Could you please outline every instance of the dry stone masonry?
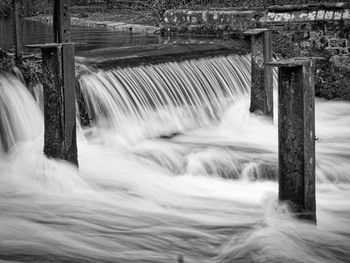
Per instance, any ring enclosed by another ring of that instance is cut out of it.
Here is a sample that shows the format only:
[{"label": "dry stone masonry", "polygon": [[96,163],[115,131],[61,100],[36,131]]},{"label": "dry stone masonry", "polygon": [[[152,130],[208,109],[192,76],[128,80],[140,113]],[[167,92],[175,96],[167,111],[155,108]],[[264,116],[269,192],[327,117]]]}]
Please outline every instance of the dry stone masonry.
[{"label": "dry stone masonry", "polygon": [[298,6],[272,7],[268,9],[268,10],[260,20],[260,25],[271,28],[278,32],[290,37],[290,40],[297,44],[303,55],[307,55],[309,49],[323,50],[327,50],[333,55],[345,55],[349,54],[350,26],[350,4],[340,3],[336,3],[338,4]]},{"label": "dry stone masonry", "polygon": [[169,34],[174,33],[190,33],[195,34],[216,35],[241,33],[251,28],[256,27],[256,21],[255,17],[257,14],[255,10],[216,10],[204,11],[182,10],[167,10],[164,15],[163,33]]},{"label": "dry stone masonry", "polygon": [[299,5],[274,5],[267,8],[260,8],[265,5],[262,5],[258,8],[249,0],[250,8],[244,8],[231,10],[225,9],[197,11],[187,10],[169,10],[165,12],[162,30],[162,34],[182,34],[226,36],[243,37],[243,32],[255,28],[268,28],[273,30],[273,42],[275,55],[285,58],[299,56],[320,56],[325,57],[331,61],[338,67],[350,70],[350,2],[333,3],[335,1],[327,1],[327,3],[321,3],[305,4],[313,1],[269,1],[269,3],[279,4],[300,3]]}]

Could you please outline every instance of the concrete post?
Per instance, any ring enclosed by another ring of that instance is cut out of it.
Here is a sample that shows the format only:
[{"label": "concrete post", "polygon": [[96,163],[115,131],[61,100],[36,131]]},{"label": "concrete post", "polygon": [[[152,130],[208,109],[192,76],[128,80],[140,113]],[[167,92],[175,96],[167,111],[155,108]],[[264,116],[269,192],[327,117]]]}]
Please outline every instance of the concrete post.
[{"label": "concrete post", "polygon": [[272,48],[271,31],[267,29],[253,29],[248,31],[243,34],[251,36],[251,93],[250,112],[261,113],[273,117],[273,75],[272,68],[265,64],[272,61]]},{"label": "concrete post", "polygon": [[22,49],[21,32],[20,25],[19,6],[19,1],[17,0],[12,0],[12,4],[13,24],[13,34],[15,46],[15,60],[16,66],[21,67],[22,65]]},{"label": "concrete post", "polygon": [[78,166],[77,155],[76,130],[75,85],[74,45],[70,43],[62,44],[49,44],[40,46],[42,53],[42,64],[44,80],[43,79],[44,101],[45,135],[44,136],[44,152],[48,157],[64,159]]},{"label": "concrete post", "polygon": [[279,66],[279,110],[278,114],[279,152],[279,199],[290,203],[292,209],[299,218],[305,219],[316,222],[315,180],[315,106],[314,98],[315,94],[314,85],[314,64],[313,60],[305,58],[296,58],[270,63],[270,65]]}]

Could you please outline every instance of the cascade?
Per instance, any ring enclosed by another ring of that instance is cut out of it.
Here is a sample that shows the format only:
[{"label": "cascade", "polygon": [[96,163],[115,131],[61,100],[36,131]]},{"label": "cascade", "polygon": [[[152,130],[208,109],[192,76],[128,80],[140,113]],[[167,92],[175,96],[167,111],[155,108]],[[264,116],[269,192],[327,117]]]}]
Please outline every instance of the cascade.
[{"label": "cascade", "polygon": [[249,71],[249,56],[242,56],[232,55],[225,57],[205,58],[198,60],[191,60],[178,63],[170,62],[162,64],[110,70],[106,71],[101,70],[87,74],[83,74],[79,79],[80,88],[87,105],[88,113],[96,127],[108,127],[116,130],[125,137],[131,140],[139,138],[152,137],[180,132],[219,120],[222,115],[232,102],[248,94],[250,82]]},{"label": "cascade", "polygon": [[41,134],[43,130],[43,118],[41,112],[39,111],[34,99],[20,80],[14,77],[7,75],[3,75],[0,72],[0,140],[0,144],[3,150],[8,149],[17,142],[31,139]]},{"label": "cascade", "polygon": [[212,263],[239,262],[311,262],[347,262],[350,257],[350,213],[348,202],[350,195],[350,102],[316,100],[316,159],[318,226],[295,220],[284,205],[277,203],[277,123],[249,112],[250,68],[249,56],[227,56],[126,68],[90,71],[79,76],[79,84],[91,120],[91,127],[78,127],[79,169],[61,161],[46,158],[42,153],[43,143],[42,90],[41,84],[32,88],[33,97],[20,80],[8,75],[0,75],[0,138],[2,147],[0,157],[0,262],[173,262],[183,257],[185,262],[208,262]]}]

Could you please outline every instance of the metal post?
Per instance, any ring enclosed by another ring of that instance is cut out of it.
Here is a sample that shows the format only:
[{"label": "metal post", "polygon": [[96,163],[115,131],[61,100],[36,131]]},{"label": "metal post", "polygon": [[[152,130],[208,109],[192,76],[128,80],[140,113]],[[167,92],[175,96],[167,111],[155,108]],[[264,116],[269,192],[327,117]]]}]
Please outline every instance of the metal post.
[{"label": "metal post", "polygon": [[18,67],[21,67],[22,65],[22,51],[21,32],[20,23],[19,8],[19,4],[18,0],[12,0],[12,4],[13,22],[13,33],[15,45],[15,62]]},{"label": "metal post", "polygon": [[271,63],[269,64],[279,67],[279,114],[278,118],[279,146],[279,199],[290,203],[291,207],[299,218],[305,219],[316,222],[315,180],[315,104],[314,99],[315,95],[314,82],[314,64],[313,60],[305,58],[295,58]]},{"label": "metal post", "polygon": [[71,37],[70,34],[70,11],[69,13],[70,5],[70,0],[54,0],[53,24],[54,40],[55,43],[59,43],[70,42]]},{"label": "metal post", "polygon": [[76,130],[75,90],[74,55],[74,45],[70,43],[62,44],[49,44],[40,46],[42,53],[42,64],[44,80],[43,79],[44,101],[44,115],[45,123],[44,146],[44,153],[49,157],[62,159],[78,165],[77,156]]},{"label": "metal post", "polygon": [[70,39],[70,29],[69,0],[54,0],[54,39],[56,43],[43,45],[30,45],[29,48],[41,48],[42,56],[42,60],[44,99],[44,119],[45,124],[44,145],[44,152],[48,157],[64,159],[78,166],[77,153],[76,130],[76,107],[75,78],[74,43],[69,43]]},{"label": "metal post", "polygon": [[77,154],[76,132],[75,79],[74,44],[70,42],[70,15],[69,10],[70,4],[70,0],[54,0],[53,22],[54,40],[57,44],[50,44],[41,46],[43,61],[43,72],[45,77],[43,82],[44,96],[45,138],[44,153],[50,157],[66,160],[74,164],[78,165]]},{"label": "metal post", "polygon": [[260,113],[270,116],[273,116],[273,76],[272,67],[265,65],[272,61],[272,48],[271,31],[267,29],[251,29],[243,34],[251,36],[251,93],[250,110],[251,112]]}]

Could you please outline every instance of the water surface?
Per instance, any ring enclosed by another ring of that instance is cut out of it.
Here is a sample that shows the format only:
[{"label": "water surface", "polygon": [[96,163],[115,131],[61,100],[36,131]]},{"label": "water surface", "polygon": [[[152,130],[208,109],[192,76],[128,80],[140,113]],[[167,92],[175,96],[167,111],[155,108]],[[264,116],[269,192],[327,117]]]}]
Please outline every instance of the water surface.
[{"label": "water surface", "polygon": [[[78,43],[84,43],[77,46],[77,50],[96,49],[106,47],[113,47],[134,46],[150,44],[158,44],[160,40],[159,35],[144,35],[127,32],[123,32],[112,30],[105,28],[84,27],[80,26],[71,26],[71,33],[72,41]],[[53,32],[52,25],[47,25],[39,22],[23,20],[21,25],[22,39],[24,45],[37,44],[52,43],[53,39]],[[0,48],[6,49],[10,49],[14,46],[11,20],[0,19]]]},{"label": "water surface", "polygon": [[33,92],[37,101],[18,80],[8,76],[0,76],[0,104],[2,140],[6,140],[12,148],[9,152],[0,151],[0,261],[7,262],[174,262],[183,257],[186,262],[249,262],[347,263],[350,257],[350,114],[350,102],[316,100],[316,134],[319,140],[316,144],[317,211],[318,227],[294,219],[286,205],[277,203],[277,122],[249,112],[250,62],[248,56],[232,56],[111,70],[88,72],[79,80],[93,121],[90,128],[78,127],[79,170],[67,163],[46,158],[42,153],[43,141],[42,89],[39,85]]}]

